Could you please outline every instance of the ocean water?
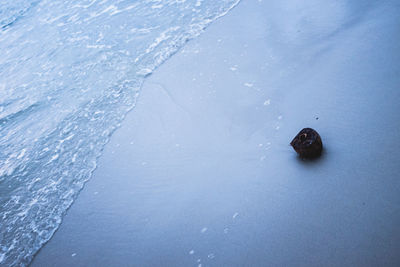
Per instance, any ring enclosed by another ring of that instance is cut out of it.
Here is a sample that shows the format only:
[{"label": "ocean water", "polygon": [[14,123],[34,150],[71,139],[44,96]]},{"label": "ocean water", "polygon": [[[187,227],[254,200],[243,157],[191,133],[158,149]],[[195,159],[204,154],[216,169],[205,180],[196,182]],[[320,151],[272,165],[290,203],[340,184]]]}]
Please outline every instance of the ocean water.
[{"label": "ocean water", "polygon": [[145,77],[172,55],[189,40],[199,35],[207,25],[233,8],[240,0],[130,0],[41,0],[3,0],[0,6],[0,227],[0,266],[26,266],[45,242],[49,240],[61,222],[64,214],[96,167],[96,161],[113,132],[118,128],[127,112],[133,108]]}]

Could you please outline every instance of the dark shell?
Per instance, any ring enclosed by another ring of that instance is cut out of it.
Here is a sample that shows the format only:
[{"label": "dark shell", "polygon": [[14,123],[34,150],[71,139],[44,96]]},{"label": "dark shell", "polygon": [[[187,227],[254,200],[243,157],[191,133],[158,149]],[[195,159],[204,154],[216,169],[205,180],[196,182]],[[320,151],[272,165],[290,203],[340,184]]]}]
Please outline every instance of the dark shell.
[{"label": "dark shell", "polygon": [[322,141],[320,136],[314,129],[308,128],[304,128],[299,132],[291,142],[290,144],[299,155],[300,157],[305,158],[315,158],[321,155],[322,149],[323,148]]}]

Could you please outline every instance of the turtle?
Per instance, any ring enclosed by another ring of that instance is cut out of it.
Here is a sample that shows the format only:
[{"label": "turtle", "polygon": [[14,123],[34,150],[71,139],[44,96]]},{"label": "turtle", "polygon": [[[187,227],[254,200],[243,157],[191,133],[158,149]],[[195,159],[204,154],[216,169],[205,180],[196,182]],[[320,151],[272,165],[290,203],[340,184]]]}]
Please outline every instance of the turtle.
[{"label": "turtle", "polygon": [[299,155],[302,158],[308,158],[310,159],[319,157],[321,154],[323,147],[321,138],[317,131],[311,128],[304,128],[297,134],[291,142],[290,144]]}]

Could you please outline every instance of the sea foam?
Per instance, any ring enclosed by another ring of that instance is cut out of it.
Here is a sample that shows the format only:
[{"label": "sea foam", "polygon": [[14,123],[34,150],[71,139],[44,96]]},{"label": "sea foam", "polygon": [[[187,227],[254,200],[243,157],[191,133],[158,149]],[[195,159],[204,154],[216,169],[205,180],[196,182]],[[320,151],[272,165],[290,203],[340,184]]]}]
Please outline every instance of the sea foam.
[{"label": "sea foam", "polygon": [[0,8],[0,93],[0,266],[26,266],[43,244],[49,240],[61,222],[63,216],[96,167],[96,161],[113,132],[118,128],[127,112],[133,108],[144,79],[188,41],[201,33],[207,25],[233,8],[240,0],[165,1],[89,0],[4,0]]}]

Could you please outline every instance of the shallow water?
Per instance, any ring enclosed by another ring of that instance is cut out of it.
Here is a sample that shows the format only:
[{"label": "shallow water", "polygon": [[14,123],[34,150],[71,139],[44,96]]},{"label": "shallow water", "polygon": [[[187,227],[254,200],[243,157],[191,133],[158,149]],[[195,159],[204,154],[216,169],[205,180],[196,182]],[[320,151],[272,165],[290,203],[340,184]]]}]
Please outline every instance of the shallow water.
[{"label": "shallow water", "polygon": [[101,1],[94,0],[88,1],[10,1],[4,1],[0,7],[0,75],[0,233],[0,264],[9,266],[27,265],[38,250],[50,238],[61,222],[63,215],[96,167],[96,161],[105,145],[128,111],[133,108],[144,78],[179,49],[190,39],[200,34],[207,25],[227,12],[237,4],[238,0],[213,1],[209,0],[187,1],[183,0]]}]

